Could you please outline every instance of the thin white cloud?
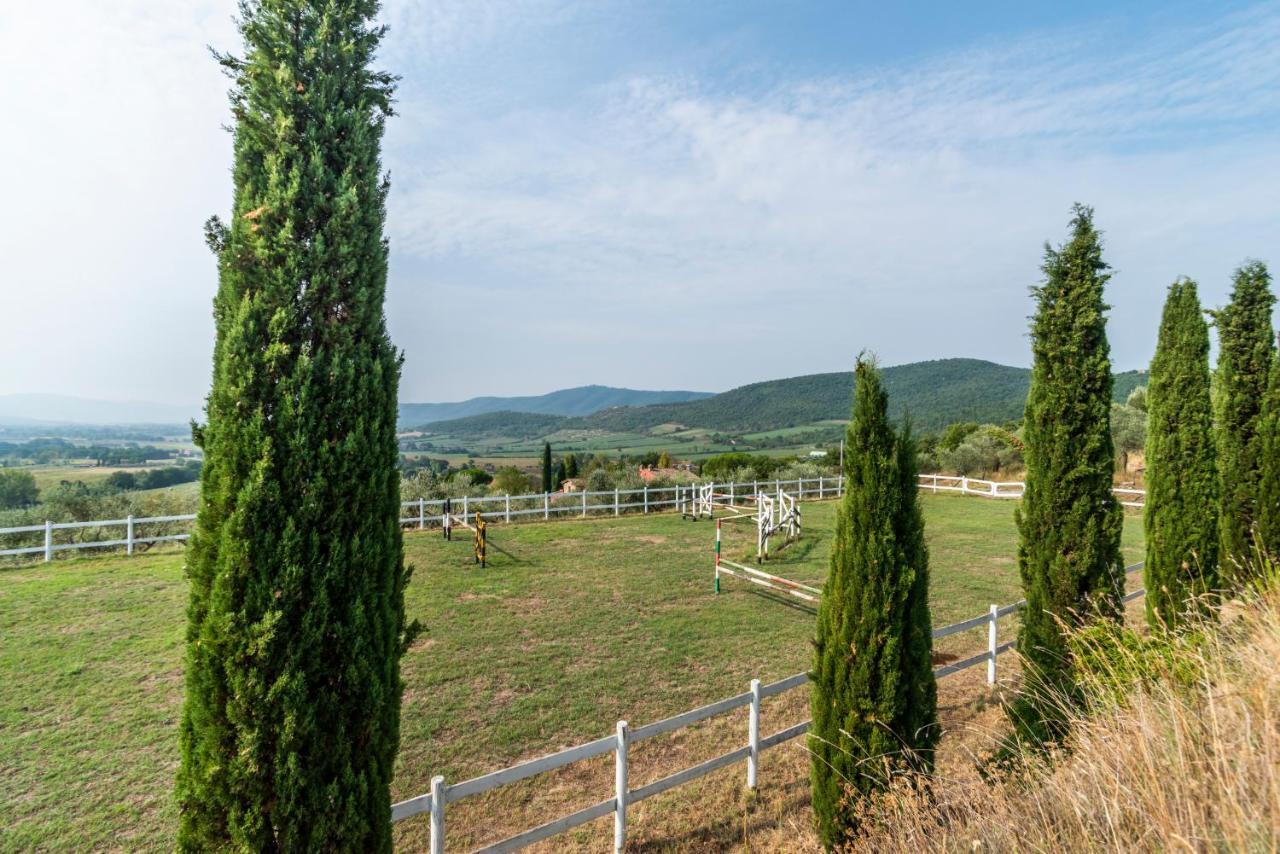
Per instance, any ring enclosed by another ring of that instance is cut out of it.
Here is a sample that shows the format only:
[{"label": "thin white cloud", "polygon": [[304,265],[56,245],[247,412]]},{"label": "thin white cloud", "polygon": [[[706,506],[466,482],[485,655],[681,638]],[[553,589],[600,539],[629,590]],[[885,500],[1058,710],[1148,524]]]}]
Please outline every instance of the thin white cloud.
[{"label": "thin white cloud", "polygon": [[[411,400],[536,391],[583,382],[713,389],[771,376],[844,368],[863,347],[878,350],[885,363],[955,354],[1025,363],[1026,287],[1037,279],[1042,241],[1061,238],[1071,201],[1094,203],[1116,268],[1112,338],[1119,364],[1138,365],[1150,354],[1163,287],[1179,273],[1201,277],[1209,301],[1222,298],[1230,269],[1248,254],[1267,258],[1279,241],[1280,5],[1264,4],[1241,16],[1119,44],[1102,27],[1040,33],[894,67],[801,78],[744,51],[730,79],[735,37],[689,56],[610,66],[607,54],[579,67],[573,46],[625,42],[620,16],[640,14],[628,4],[532,0],[389,0],[383,66],[403,76],[384,154],[391,176],[389,321],[407,356],[403,395]],[[0,153],[8,203],[0,211],[6,336],[0,338],[1,392],[54,390],[103,397],[196,400],[208,382],[214,266],[201,240],[200,223],[230,199],[226,84],[204,47],[237,48],[228,0],[78,2],[0,8],[0,51],[10,72],[0,79],[0,108],[9,120]]]},{"label": "thin white cloud", "polygon": [[[399,182],[393,203],[392,234],[397,250],[455,269],[482,259],[486,271],[467,282],[475,295],[509,300],[511,284],[570,295],[582,317],[601,321],[661,311],[671,338],[717,331],[705,319],[767,335],[769,322],[852,339],[842,346],[805,346],[783,361],[762,352],[743,355],[736,375],[713,363],[694,363],[694,385],[836,366],[864,345],[891,360],[963,353],[1024,362],[1025,287],[1036,280],[1042,240],[1061,236],[1072,200],[1095,203],[1119,272],[1113,292],[1117,321],[1132,326],[1115,344],[1118,360],[1134,366],[1148,358],[1163,286],[1180,272],[1214,276],[1211,295],[1243,254],[1270,252],[1280,231],[1280,158],[1272,137],[1280,111],[1280,16],[1267,9],[1211,29],[1179,32],[1108,58],[1091,49],[1089,33],[948,56],[918,67],[871,76],[796,80],[757,93],[725,93],[699,81],[640,78],[621,81],[596,100],[553,110],[523,109],[492,117],[457,117],[465,148],[439,147],[431,175]],[[656,359],[669,375],[680,373],[680,359]],[[572,373],[572,361],[551,359],[556,370]]]}]

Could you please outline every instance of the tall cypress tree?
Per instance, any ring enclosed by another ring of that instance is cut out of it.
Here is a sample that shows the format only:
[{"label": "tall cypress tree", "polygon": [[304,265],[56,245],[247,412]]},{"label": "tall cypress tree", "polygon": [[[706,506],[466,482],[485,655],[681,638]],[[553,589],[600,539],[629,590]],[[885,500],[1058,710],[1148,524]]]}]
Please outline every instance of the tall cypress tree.
[{"label": "tall cypress tree", "polygon": [[554,490],[553,479],[553,470],[551,449],[549,443],[544,442],[544,447],[542,455],[542,482],[544,492],[550,492]]},{"label": "tall cypress tree", "polygon": [[1224,574],[1237,577],[1240,569],[1248,565],[1253,542],[1251,532],[1255,519],[1262,460],[1259,431],[1262,402],[1267,390],[1275,347],[1271,318],[1274,299],[1269,287],[1270,277],[1264,264],[1252,260],[1235,271],[1231,300],[1228,306],[1215,314],[1220,349],[1217,376],[1218,463],[1221,486],[1220,557]]},{"label": "tall cypress tree", "polygon": [[575,453],[567,453],[564,459],[565,469],[565,477],[568,479],[576,478],[578,475],[578,465]]},{"label": "tall cypress tree", "polygon": [[1170,287],[1163,314],[1156,353],[1150,368],[1146,454],[1147,493],[1145,505],[1146,561],[1144,568],[1147,616],[1152,625],[1174,626],[1191,602],[1203,602],[1202,595],[1217,588],[1218,517],[1218,485],[1210,383],[1208,326],[1202,313],[1194,281],[1180,280]]},{"label": "tall cypress tree", "polygon": [[382,235],[388,182],[380,171],[380,140],[391,109],[393,77],[370,68],[384,30],[372,24],[377,0],[243,0],[239,28],[246,44],[243,57],[219,57],[233,82],[235,200],[229,227],[212,218],[206,232],[219,261],[213,377],[204,424],[193,431],[205,454],[199,512],[187,559],[190,593],[186,639],[186,696],[180,725],[181,761],[176,780],[180,850],[387,851],[391,848],[389,787],[398,744],[402,685],[398,666],[407,640],[395,429],[400,358],[387,336],[383,312],[388,247]]},{"label": "tall cypress tree", "polygon": [[1261,413],[1259,430],[1261,457],[1261,467],[1257,497],[1255,536],[1260,549],[1275,562],[1280,563],[1280,357],[1273,361],[1270,373],[1270,382]]},{"label": "tall cypress tree", "polygon": [[813,721],[810,737],[813,801],[820,837],[828,849],[843,843],[855,826],[856,803],[848,797],[851,789],[866,794],[886,784],[889,768],[906,766],[922,770],[930,767],[938,733],[936,722],[936,686],[931,667],[932,638],[928,604],[928,555],[918,497],[915,445],[907,430],[896,434],[887,417],[887,396],[874,365],[860,359],[856,367],[854,412],[848,429],[845,462],[846,491],[838,511],[829,572],[818,614],[811,701]]},{"label": "tall cypress tree", "polygon": [[1059,620],[1069,625],[1092,613],[1119,614],[1124,580],[1120,551],[1123,513],[1112,492],[1114,456],[1110,425],[1112,377],[1105,323],[1104,287],[1109,278],[1091,208],[1074,206],[1070,240],[1057,250],[1045,245],[1044,283],[1032,290],[1038,306],[1031,328],[1033,359],[1032,379],[1024,417],[1026,488],[1016,519],[1020,535],[1019,568],[1027,605],[1017,643],[1020,654],[1030,664],[1022,696],[1009,708],[1019,736],[1036,741],[1057,738],[1064,730],[1051,695],[1073,693],[1068,653]]}]

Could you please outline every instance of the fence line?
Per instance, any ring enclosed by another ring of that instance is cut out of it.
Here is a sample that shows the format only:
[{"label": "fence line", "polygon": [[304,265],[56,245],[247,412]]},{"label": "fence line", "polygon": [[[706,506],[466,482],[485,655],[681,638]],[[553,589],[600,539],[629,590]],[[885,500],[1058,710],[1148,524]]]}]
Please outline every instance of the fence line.
[{"label": "fence line", "polygon": [[[447,499],[423,499],[401,502],[401,525],[411,528],[424,529],[441,525],[445,500],[452,502],[456,516],[465,522],[471,522],[478,511],[489,521],[501,519],[507,522],[531,516],[546,520],[558,515],[585,518],[592,516],[689,510],[695,501],[698,484],[655,488],[484,496]],[[123,548],[128,556],[136,553],[138,546],[187,540],[190,533],[173,533],[174,526],[193,522],[195,514],[55,523],[47,520],[43,525],[0,528],[0,537],[34,538],[43,533],[42,543],[1,549],[0,556],[42,555],[47,563],[59,551],[102,548]],[[759,493],[762,486],[776,493],[779,488],[792,492],[801,500],[823,499],[843,495],[843,476],[820,476],[816,478],[757,480],[752,482],[712,483],[713,490],[741,496]],[[1021,482],[996,482],[961,476],[920,474],[919,485],[923,491],[958,493],[996,499],[1021,498],[1026,485]],[[56,531],[120,527],[122,536],[84,542],[55,542]],[[1145,490],[1115,488],[1125,506],[1142,507]],[[165,526],[145,536],[137,529]],[[460,503],[463,511],[459,516],[455,510]]]},{"label": "fence line", "polygon": [[[759,753],[808,733],[812,721],[806,721],[761,738],[759,728],[761,701],[809,684],[807,671],[767,685],[753,678],[747,691],[635,729],[626,721],[618,721],[613,734],[455,784],[447,784],[443,776],[432,777],[430,792],[396,803],[390,808],[393,823],[424,813],[430,813],[430,852],[440,854],[445,850],[445,807],[451,803],[588,758],[614,753],[615,783],[613,797],[481,848],[481,852],[511,852],[610,814],[614,815],[614,851],[621,852],[626,843],[627,806],[739,762],[747,761],[746,786],[754,790],[757,786]],[[747,744],[638,788],[631,788],[628,781],[628,751],[633,743],[683,728],[745,706],[749,707]],[[1013,648],[1014,642],[998,643],[997,621],[1025,607],[1026,599],[1005,606],[991,605],[985,614],[934,630],[931,637],[938,639],[986,625],[988,630],[986,651],[933,670],[937,680],[985,663],[987,685],[995,685],[998,655]],[[1141,588],[1124,596],[1126,603],[1145,594]],[[1126,575],[1142,570],[1143,562],[1125,568]]]}]

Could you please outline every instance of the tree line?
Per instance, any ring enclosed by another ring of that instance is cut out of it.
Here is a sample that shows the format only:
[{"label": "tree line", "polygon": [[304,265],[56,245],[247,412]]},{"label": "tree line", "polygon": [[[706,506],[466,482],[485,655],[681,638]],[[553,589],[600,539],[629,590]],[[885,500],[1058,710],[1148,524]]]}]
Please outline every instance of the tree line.
[{"label": "tree line", "polygon": [[[1149,411],[1146,456],[1148,488],[1144,513],[1146,614],[1152,632],[1177,631],[1192,616],[1208,615],[1217,601],[1248,585],[1280,556],[1280,373],[1271,318],[1274,299],[1265,265],[1251,260],[1234,272],[1230,303],[1205,317],[1194,282],[1181,278],[1169,287],[1148,389],[1130,399],[1131,406]],[[1015,516],[1019,534],[1018,566],[1026,601],[1017,647],[1024,661],[1024,683],[1007,709],[1013,732],[1005,750],[1062,746],[1068,733],[1068,711],[1081,697],[1071,632],[1093,622],[1118,625],[1123,616],[1122,509],[1114,497],[1113,383],[1105,317],[1104,288],[1110,276],[1091,208],[1075,206],[1068,242],[1046,251],[1031,329],[1034,372],[1021,428],[1027,490]],[[846,440],[846,493],[838,510],[830,571],[818,613],[814,660],[810,747],[813,803],[821,841],[831,850],[847,843],[860,831],[861,796],[887,787],[896,774],[930,770],[938,734],[927,593],[928,562],[915,478],[916,455],[909,427],[895,431],[886,417],[887,397],[872,362],[860,359],[855,372],[855,402]],[[1210,366],[1209,319],[1218,332],[1220,353],[1215,373]]]}]

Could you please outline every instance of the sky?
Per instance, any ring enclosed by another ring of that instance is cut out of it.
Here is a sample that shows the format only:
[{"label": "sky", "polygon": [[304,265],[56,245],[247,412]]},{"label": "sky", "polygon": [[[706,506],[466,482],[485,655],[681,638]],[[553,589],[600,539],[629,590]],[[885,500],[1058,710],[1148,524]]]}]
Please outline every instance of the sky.
[{"label": "sky", "polygon": [[[438,402],[491,394],[534,394],[582,384],[719,391],[752,381],[849,368],[864,349],[888,365],[958,355],[1028,365],[1027,319],[1046,241],[1064,241],[1072,202],[1093,205],[1114,275],[1107,289],[1115,369],[1143,368],[1152,354],[1165,288],[1180,274],[1197,279],[1207,306],[1226,301],[1232,270],[1249,257],[1280,264],[1280,3],[1133,2],[759,2],[755,0],[387,0],[381,66],[402,77],[384,144],[391,262],[386,311],[392,339],[406,354],[401,400]],[[240,46],[228,0],[71,0],[0,7],[1,115],[0,287],[5,331],[0,338],[0,393],[51,392],[95,398],[197,403],[209,387],[216,273],[200,224],[231,206],[228,84],[207,51]]]}]

